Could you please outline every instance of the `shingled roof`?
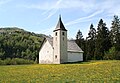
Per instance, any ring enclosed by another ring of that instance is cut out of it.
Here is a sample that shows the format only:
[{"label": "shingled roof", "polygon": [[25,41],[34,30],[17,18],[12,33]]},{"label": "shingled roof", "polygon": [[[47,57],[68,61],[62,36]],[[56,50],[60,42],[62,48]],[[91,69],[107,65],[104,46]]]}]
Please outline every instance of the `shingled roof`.
[{"label": "shingled roof", "polygon": [[[67,51],[72,52],[83,52],[81,48],[76,44],[74,40],[68,40],[67,45],[68,43],[67,47]],[[53,48],[53,38],[51,38],[47,37],[46,39],[46,41],[47,39]]]},{"label": "shingled roof", "polygon": [[76,44],[75,40],[68,40],[67,45],[68,43],[67,47],[68,51],[77,52],[83,52],[81,48]]},{"label": "shingled roof", "polygon": [[61,19],[61,16],[59,16],[59,20],[55,29],[53,32],[59,30],[67,31],[64,26]]}]

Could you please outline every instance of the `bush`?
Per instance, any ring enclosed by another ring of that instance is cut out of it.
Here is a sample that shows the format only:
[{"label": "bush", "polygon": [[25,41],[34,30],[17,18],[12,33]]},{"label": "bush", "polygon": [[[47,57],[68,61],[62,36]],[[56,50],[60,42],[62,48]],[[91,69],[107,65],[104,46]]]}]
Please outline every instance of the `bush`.
[{"label": "bush", "polygon": [[6,65],[10,65],[11,64],[11,60],[12,59],[8,58],[4,60],[3,60],[5,64]]},{"label": "bush", "polygon": [[115,48],[116,47],[111,47],[111,49],[109,49],[109,51],[104,54],[106,55],[102,58],[105,60],[120,60],[120,51],[116,51]]},{"label": "bush", "polygon": [[23,59],[19,58],[14,58],[12,59],[8,58],[4,60],[1,60],[0,58],[0,65],[15,65],[28,64],[34,64],[34,61],[30,60]]},{"label": "bush", "polygon": [[0,59],[0,65],[4,65],[5,64],[3,60]]},{"label": "bush", "polygon": [[116,60],[120,60],[120,51],[116,51],[116,55],[115,58]]}]

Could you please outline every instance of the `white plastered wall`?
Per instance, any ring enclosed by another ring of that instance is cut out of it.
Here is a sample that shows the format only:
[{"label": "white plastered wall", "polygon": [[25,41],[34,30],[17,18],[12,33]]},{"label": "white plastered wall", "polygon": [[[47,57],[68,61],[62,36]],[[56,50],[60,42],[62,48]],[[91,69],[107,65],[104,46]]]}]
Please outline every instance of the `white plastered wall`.
[{"label": "white plastered wall", "polygon": [[39,53],[39,64],[49,64],[53,63],[53,49],[49,42],[47,40],[43,45]]},{"label": "white plastered wall", "polygon": [[81,52],[68,52],[68,62],[74,62],[83,61],[83,53]]}]

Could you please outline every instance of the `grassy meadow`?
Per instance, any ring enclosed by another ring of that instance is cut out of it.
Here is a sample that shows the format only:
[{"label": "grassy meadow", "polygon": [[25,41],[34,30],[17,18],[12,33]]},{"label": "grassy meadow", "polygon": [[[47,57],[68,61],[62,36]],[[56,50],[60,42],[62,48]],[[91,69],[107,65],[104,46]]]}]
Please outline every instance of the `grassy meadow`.
[{"label": "grassy meadow", "polygon": [[107,61],[94,61],[78,63],[74,64],[70,64],[50,65],[42,65],[38,64],[30,65],[16,65],[0,66],[0,83],[95,83],[120,83],[120,61],[114,60],[111,60]]}]

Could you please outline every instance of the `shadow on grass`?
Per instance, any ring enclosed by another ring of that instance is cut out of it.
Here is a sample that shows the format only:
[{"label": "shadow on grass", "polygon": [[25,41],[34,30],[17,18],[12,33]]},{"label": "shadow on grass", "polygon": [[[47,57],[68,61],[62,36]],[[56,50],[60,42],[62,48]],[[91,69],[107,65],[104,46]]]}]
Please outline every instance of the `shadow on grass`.
[{"label": "shadow on grass", "polygon": [[61,63],[64,64],[89,64],[94,62],[90,61],[79,61],[77,62],[73,62]]}]

